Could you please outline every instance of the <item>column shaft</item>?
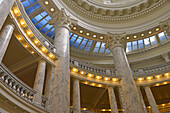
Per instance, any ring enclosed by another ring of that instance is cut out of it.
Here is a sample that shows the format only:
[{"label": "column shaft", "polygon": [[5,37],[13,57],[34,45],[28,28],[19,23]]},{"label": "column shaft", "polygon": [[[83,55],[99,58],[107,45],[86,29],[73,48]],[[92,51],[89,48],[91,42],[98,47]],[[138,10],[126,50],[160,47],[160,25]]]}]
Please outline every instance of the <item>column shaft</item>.
[{"label": "column shaft", "polygon": [[125,103],[123,98],[123,94],[122,89],[121,87],[117,88],[119,89],[119,97],[121,108],[122,109],[124,109],[124,112],[121,113],[126,113],[127,109],[126,111]]},{"label": "column shaft", "polygon": [[113,87],[108,87],[109,101],[110,103],[111,113],[118,113],[118,109],[115,95]]},{"label": "column shaft", "polygon": [[51,99],[52,88],[54,73],[54,67],[50,66],[47,68],[47,73],[46,77],[45,86],[44,93],[45,97],[49,98],[48,99],[45,105],[45,108],[48,109],[49,109],[49,107]]},{"label": "column shaft", "polygon": [[35,79],[33,89],[37,91],[34,98],[34,103],[35,103],[39,105],[41,105],[42,99],[42,95],[44,83],[45,73],[46,65],[46,61],[42,60],[40,60],[38,66]]},{"label": "column shaft", "polygon": [[140,88],[139,86],[138,89],[141,100],[144,110],[144,113],[147,113],[147,111],[144,101]]},{"label": "column shaft", "polygon": [[75,79],[73,82],[73,103],[74,113],[81,113],[80,108],[80,91],[79,80]]},{"label": "column shaft", "polygon": [[128,62],[126,55],[123,48],[118,46],[118,47],[113,48],[111,51],[113,54],[115,67],[117,71],[117,74],[120,76],[122,76],[121,84],[122,88],[123,94],[125,105],[127,112],[128,113],[143,113],[144,111],[143,107],[142,109],[142,104],[140,100],[139,94],[138,93],[137,88],[133,79],[131,69]]},{"label": "column shaft", "polygon": [[147,96],[148,101],[151,107],[152,112],[155,113],[159,113],[159,112],[156,102],[152,93],[150,87],[146,87],[144,88]]},{"label": "column shaft", "polygon": [[14,29],[13,25],[6,25],[6,27],[5,25],[0,33],[0,63],[1,63],[6,51],[11,38],[13,33]]},{"label": "column shaft", "polygon": [[69,66],[70,53],[69,40],[69,30],[67,28],[63,27],[58,27],[56,28],[54,44],[56,48],[57,54],[61,55],[55,63],[56,65],[54,73],[54,78],[52,90],[52,100],[50,108],[52,113],[68,113],[70,108],[70,83]]},{"label": "column shaft", "polygon": [[0,16],[1,14],[0,21],[0,31],[6,19],[13,4],[15,0],[0,0]]}]

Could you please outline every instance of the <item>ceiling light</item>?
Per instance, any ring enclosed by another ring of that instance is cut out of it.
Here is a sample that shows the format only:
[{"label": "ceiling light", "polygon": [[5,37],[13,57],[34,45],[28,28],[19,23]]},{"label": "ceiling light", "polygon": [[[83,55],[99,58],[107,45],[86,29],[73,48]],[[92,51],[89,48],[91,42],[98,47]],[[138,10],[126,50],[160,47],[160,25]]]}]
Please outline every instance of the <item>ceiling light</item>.
[{"label": "ceiling light", "polygon": [[91,34],[87,33],[85,34],[88,36]]},{"label": "ceiling light", "polygon": [[19,37],[18,40],[21,40],[23,38]]},{"label": "ceiling light", "polygon": [[20,22],[20,24],[24,27],[28,26],[27,25],[23,19],[21,19]]},{"label": "ceiling light", "polygon": [[140,81],[144,80],[144,78],[139,78],[136,80]]},{"label": "ceiling light", "polygon": [[80,30],[80,33],[83,33],[83,30]]},{"label": "ceiling light", "polygon": [[54,8],[49,9],[53,12],[54,10]]},{"label": "ceiling light", "polygon": [[159,28],[156,28],[156,31],[159,31]]},{"label": "ceiling light", "polygon": [[147,108],[151,108],[149,105]]},{"label": "ceiling light", "polygon": [[87,110],[87,108],[82,108],[82,110]]},{"label": "ceiling light", "polygon": [[95,83],[90,84],[93,86],[95,86]]},{"label": "ceiling light", "polygon": [[165,104],[162,104],[162,106],[165,106]]},{"label": "ceiling light", "polygon": [[102,79],[102,77],[100,76],[96,76],[96,79]]},{"label": "ceiling light", "polygon": [[50,3],[47,1],[45,1],[45,4],[48,5]]},{"label": "ceiling light", "polygon": [[96,35],[93,35],[94,38],[96,38]]},{"label": "ceiling light", "polygon": [[167,82],[163,82],[163,84],[167,84]]},{"label": "ceiling light", "polygon": [[30,52],[33,54],[34,54],[34,51]]},{"label": "ceiling light", "polygon": [[76,27],[73,27],[73,30],[76,30]]},{"label": "ceiling light", "polygon": [[88,84],[88,82],[84,82],[84,84]]},{"label": "ceiling light", "polygon": [[116,82],[117,80],[118,82],[118,78],[112,78],[112,81]]},{"label": "ceiling light", "polygon": [[130,37],[127,37],[128,40]]},{"label": "ceiling light", "polygon": [[108,77],[104,77],[104,81],[105,80],[107,81],[111,79]]},{"label": "ceiling light", "polygon": [[27,46],[29,45],[25,45],[25,48],[29,47]]},{"label": "ceiling light", "polygon": [[134,37],[135,38],[137,38],[136,34]]},{"label": "ceiling light", "polygon": [[98,87],[102,87],[101,83],[100,85],[99,83]]},{"label": "ceiling light", "polygon": [[80,75],[81,73],[82,75],[86,73],[84,71],[80,71]]},{"label": "ceiling light", "polygon": [[150,80],[154,78],[151,76],[146,78],[148,79],[146,80]]},{"label": "ceiling light", "polygon": [[144,36],[144,34],[141,34],[141,36]]},{"label": "ceiling light", "polygon": [[14,9],[14,13],[18,16],[20,16],[21,15],[19,10],[16,6]]},{"label": "ceiling light", "polygon": [[100,36],[100,39],[103,39],[103,36]]},{"label": "ceiling light", "polygon": [[147,32],[150,34],[153,32],[151,31]]},{"label": "ceiling light", "polygon": [[52,58],[54,58],[54,55],[51,53],[48,55]]},{"label": "ceiling light", "polygon": [[88,77],[93,77],[95,75],[91,74],[88,74]]},{"label": "ceiling light", "polygon": [[71,70],[74,72],[78,72],[78,69],[74,68]]},{"label": "ceiling light", "polygon": [[169,73],[165,73],[164,76],[167,77],[169,76]]},{"label": "ceiling light", "polygon": [[156,86],[159,86],[161,84],[156,84]]},{"label": "ceiling light", "polygon": [[157,78],[157,79],[163,76],[161,75],[156,75],[155,78]]}]

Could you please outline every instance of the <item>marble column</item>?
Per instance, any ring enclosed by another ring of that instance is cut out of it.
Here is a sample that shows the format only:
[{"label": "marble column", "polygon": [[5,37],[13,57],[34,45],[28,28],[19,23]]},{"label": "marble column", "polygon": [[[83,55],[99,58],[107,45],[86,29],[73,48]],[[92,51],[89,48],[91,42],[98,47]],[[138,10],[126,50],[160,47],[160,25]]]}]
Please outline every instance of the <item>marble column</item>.
[{"label": "marble column", "polygon": [[146,87],[144,88],[146,93],[146,94],[149,104],[151,107],[152,112],[155,113],[159,113],[159,112],[156,102],[152,93],[150,87]]},{"label": "marble column", "polygon": [[14,30],[14,26],[9,24],[9,25],[4,26],[1,31],[0,34],[0,64],[2,61],[8,46],[11,38]]},{"label": "marble column", "polygon": [[0,31],[6,19],[13,4],[15,0],[0,0],[0,16],[1,14],[0,21]]},{"label": "marble column", "polygon": [[118,87],[119,93],[119,99],[121,107],[121,109],[125,110],[121,113],[126,113],[126,111],[127,111],[125,107],[125,103],[123,97],[122,88],[120,87]]},{"label": "marble column", "polygon": [[73,81],[73,105],[74,113],[81,113],[80,108],[80,91],[79,80],[75,79]]},{"label": "marble column", "polygon": [[44,92],[44,96],[48,98],[47,102],[45,104],[45,108],[48,109],[49,109],[50,105],[51,98],[52,88],[54,73],[54,67],[50,65],[51,66],[47,66],[47,71],[45,85]]},{"label": "marble column", "polygon": [[147,113],[147,111],[144,101],[144,97],[143,99],[142,93],[140,89],[140,87],[138,87],[138,89],[141,100],[144,110],[144,113]]},{"label": "marble column", "polygon": [[110,102],[111,113],[118,113],[118,109],[115,95],[113,87],[108,87],[109,103]]},{"label": "marble column", "polygon": [[127,111],[125,112],[130,113],[143,113],[144,111],[143,106],[142,108],[142,103],[141,103],[138,91],[133,78],[132,76],[132,72],[129,64],[127,58],[126,54],[124,50],[124,39],[126,36],[126,34],[124,33],[118,34],[114,34],[108,33],[107,36],[107,45],[113,55],[114,62],[115,68],[117,72],[118,76],[122,76],[121,83],[123,95],[124,100],[126,109]]},{"label": "marble column", "polygon": [[45,75],[46,65],[46,61],[42,60],[40,60],[38,66],[36,74],[33,88],[36,92],[34,99],[34,103],[38,105],[41,105],[42,99],[42,95],[44,83]]},{"label": "marble column", "polygon": [[69,69],[70,51],[69,40],[70,28],[74,26],[72,25],[78,21],[76,21],[70,18],[71,17],[67,15],[64,9],[61,9],[61,10],[55,13],[52,20],[49,21],[49,23],[54,25],[55,29],[55,34],[54,45],[56,48],[56,52],[59,56],[58,60],[54,61],[56,66],[54,70],[54,76],[52,89],[52,93],[50,105],[50,109],[51,113],[69,113],[70,111],[70,78]]}]

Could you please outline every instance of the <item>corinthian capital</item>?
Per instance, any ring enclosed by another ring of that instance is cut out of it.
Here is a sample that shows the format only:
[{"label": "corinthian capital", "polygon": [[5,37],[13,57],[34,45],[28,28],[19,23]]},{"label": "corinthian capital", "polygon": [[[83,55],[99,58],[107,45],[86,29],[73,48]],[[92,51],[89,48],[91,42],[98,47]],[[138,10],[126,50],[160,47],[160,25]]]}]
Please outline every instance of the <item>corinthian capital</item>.
[{"label": "corinthian capital", "polygon": [[69,29],[70,30],[75,24],[76,26],[78,21],[71,18],[69,18],[71,17],[67,15],[63,7],[62,9],[58,11],[53,15],[51,20],[49,21],[49,25],[50,24],[54,25],[55,29],[57,27],[65,27]]},{"label": "corinthian capital", "polygon": [[125,31],[124,33],[114,34],[108,32],[107,35],[107,41],[106,45],[110,50],[114,48],[115,47],[119,47],[117,46],[122,47],[124,47],[125,43],[124,45],[125,41],[124,40],[126,36],[126,35]]},{"label": "corinthian capital", "polygon": [[170,18],[167,19],[167,20],[160,22],[160,25],[162,29],[166,31],[167,35],[170,36]]}]

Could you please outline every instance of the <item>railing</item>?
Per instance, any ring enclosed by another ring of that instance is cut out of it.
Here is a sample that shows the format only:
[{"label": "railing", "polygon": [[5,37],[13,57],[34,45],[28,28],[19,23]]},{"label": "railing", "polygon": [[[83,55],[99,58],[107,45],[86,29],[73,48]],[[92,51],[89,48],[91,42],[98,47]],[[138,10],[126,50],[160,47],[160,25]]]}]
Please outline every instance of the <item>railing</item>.
[{"label": "railing", "polygon": [[37,92],[35,91],[30,87],[23,82],[18,78],[11,72],[10,71],[4,64],[0,64],[0,81],[9,88],[16,94],[20,96],[22,98],[32,103],[33,103],[35,93]]},{"label": "railing", "polygon": [[[80,68],[96,73],[101,74],[116,76],[118,76],[116,70],[114,69],[99,67],[92,64],[89,64],[79,60],[72,58],[70,59],[70,63]],[[170,69],[170,62],[168,63],[167,63],[155,66],[143,68],[136,69],[132,69],[132,72],[134,76],[145,75],[147,75],[160,74],[164,72],[168,72]]]}]

